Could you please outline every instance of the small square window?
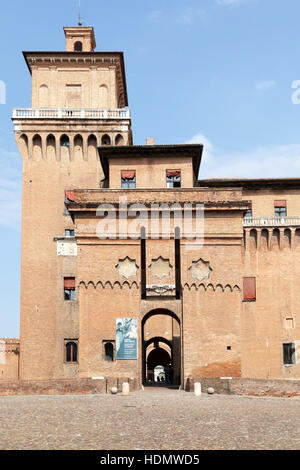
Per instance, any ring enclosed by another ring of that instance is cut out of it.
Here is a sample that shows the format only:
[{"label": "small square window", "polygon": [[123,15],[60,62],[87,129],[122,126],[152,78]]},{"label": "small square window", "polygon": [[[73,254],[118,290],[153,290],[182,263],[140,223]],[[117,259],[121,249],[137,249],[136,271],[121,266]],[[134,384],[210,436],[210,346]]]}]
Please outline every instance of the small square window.
[{"label": "small square window", "polygon": [[292,365],[296,364],[295,349],[295,344],[293,343],[286,343],[288,344],[283,344],[283,361],[284,365]]},{"label": "small square window", "polygon": [[136,174],[135,170],[122,170],[121,175],[121,188],[124,189],[135,189],[136,187]]},{"label": "small square window", "polygon": [[275,200],[274,203],[274,213],[275,217],[286,217],[287,215],[287,204],[286,200]]},{"label": "small square window", "polygon": [[167,188],[180,188],[181,186],[181,170],[167,170],[166,173],[166,178]]},{"label": "small square window", "polygon": [[287,212],[286,207],[275,207],[274,209],[275,213],[275,217],[285,217],[287,216]]},{"label": "small square window", "polygon": [[286,328],[289,329],[293,329],[294,327],[294,318],[286,318]]},{"label": "small square window", "polygon": [[76,299],[75,294],[75,289],[73,290],[69,289],[65,289],[64,292],[64,297],[66,301],[74,301]]},{"label": "small square window", "polygon": [[65,237],[73,237],[75,236],[75,232],[76,231],[72,230],[67,229],[66,231],[65,229]]}]

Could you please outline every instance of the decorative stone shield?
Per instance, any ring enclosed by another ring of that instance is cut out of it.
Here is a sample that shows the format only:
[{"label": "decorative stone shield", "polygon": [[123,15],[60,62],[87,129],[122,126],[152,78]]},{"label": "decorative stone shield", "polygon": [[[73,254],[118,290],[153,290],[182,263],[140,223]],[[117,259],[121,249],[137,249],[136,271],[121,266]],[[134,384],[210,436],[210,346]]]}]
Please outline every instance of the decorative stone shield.
[{"label": "decorative stone shield", "polygon": [[138,269],[138,267],[135,260],[130,259],[128,256],[124,259],[120,260],[119,261],[118,265],[116,265],[116,269],[118,270],[119,276],[126,278],[124,279],[128,279],[131,277],[136,277]]},{"label": "decorative stone shield", "polygon": [[147,292],[152,292],[156,294],[161,295],[168,293],[166,292],[171,292],[175,290],[176,286],[174,285],[147,285],[146,288]]},{"label": "decorative stone shield", "polygon": [[202,260],[201,258],[197,261],[192,263],[192,266],[189,268],[192,278],[200,282],[204,280],[206,280],[210,279],[211,275],[212,269],[210,266],[210,262]]},{"label": "decorative stone shield", "polygon": [[160,257],[154,260],[152,260],[152,264],[149,266],[151,273],[151,277],[154,278],[158,278],[160,279],[165,277],[169,277],[172,269],[169,259],[165,259],[160,256]]}]

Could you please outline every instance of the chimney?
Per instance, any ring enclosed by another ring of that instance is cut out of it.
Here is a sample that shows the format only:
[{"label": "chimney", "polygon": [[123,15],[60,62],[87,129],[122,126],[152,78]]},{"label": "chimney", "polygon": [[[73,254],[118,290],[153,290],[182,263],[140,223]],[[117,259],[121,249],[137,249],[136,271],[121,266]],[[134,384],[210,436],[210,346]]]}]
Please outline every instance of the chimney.
[{"label": "chimney", "polygon": [[154,145],[155,143],[154,138],[146,138],[146,145]]}]

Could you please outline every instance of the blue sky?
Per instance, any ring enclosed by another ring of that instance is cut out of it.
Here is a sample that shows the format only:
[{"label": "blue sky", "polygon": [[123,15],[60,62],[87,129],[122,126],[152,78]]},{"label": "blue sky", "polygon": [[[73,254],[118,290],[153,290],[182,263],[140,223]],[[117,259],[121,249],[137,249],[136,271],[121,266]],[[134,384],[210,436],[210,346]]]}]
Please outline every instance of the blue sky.
[{"label": "blue sky", "polygon": [[[292,103],[292,83],[300,78],[300,1],[296,0],[137,0],[120,1],[81,0],[81,12],[84,25],[94,25],[98,50],[122,50],[125,54],[129,103],[133,118],[134,144],[144,144],[146,137],[154,137],[157,144],[200,142],[205,143],[205,154],[200,177],[267,177],[300,176],[300,106]],[[5,82],[7,91],[6,104],[0,104],[0,322],[0,337],[14,337],[19,335],[21,161],[14,142],[11,115],[13,107],[30,107],[30,76],[21,54],[22,50],[64,50],[63,26],[77,25],[78,0],[42,2],[38,0],[1,2],[0,52],[1,58],[0,81]]]}]

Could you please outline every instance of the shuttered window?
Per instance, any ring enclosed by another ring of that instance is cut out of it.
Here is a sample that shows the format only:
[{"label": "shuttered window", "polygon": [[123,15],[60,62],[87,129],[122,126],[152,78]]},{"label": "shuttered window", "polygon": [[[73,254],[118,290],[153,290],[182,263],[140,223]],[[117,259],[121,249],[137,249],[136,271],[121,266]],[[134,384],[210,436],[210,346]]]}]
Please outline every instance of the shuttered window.
[{"label": "shuttered window", "polygon": [[274,203],[274,207],[286,207],[287,203],[286,205],[286,200],[275,200]]},{"label": "shuttered window", "polygon": [[181,170],[167,170],[166,173],[166,178],[167,188],[176,188],[176,187],[180,188],[181,186]]},{"label": "shuttered window", "polygon": [[67,277],[68,278],[64,278],[64,296],[65,300],[69,301],[70,300],[75,300],[75,278]]},{"label": "shuttered window", "polygon": [[274,203],[274,213],[275,217],[286,217],[287,215],[287,205],[286,200],[275,200]]},{"label": "shuttered window", "polygon": [[136,171],[134,170],[122,170],[121,173],[121,187],[124,189],[135,189],[136,187]]},{"label": "shuttered window", "polygon": [[255,301],[256,299],[256,278],[254,277],[247,277],[243,278],[243,300],[246,301]]}]

